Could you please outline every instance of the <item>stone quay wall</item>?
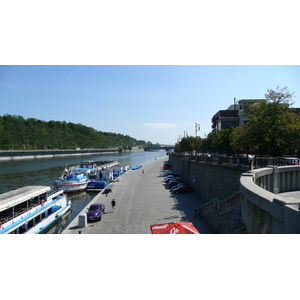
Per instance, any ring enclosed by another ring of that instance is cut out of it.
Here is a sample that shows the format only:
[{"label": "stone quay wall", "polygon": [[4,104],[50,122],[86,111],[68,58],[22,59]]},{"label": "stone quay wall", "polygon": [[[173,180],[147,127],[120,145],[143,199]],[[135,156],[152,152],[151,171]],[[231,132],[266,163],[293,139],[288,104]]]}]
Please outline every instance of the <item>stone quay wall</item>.
[{"label": "stone quay wall", "polygon": [[235,221],[237,213],[240,216],[240,178],[242,173],[245,172],[245,168],[235,166],[221,165],[196,160],[194,156],[188,155],[179,156],[174,154],[169,154],[169,161],[174,172],[178,172],[183,180],[193,187],[194,192],[196,193],[205,204],[201,206],[197,207],[197,214],[209,224],[216,233],[233,233],[237,228],[241,227],[240,223]]},{"label": "stone quay wall", "polygon": [[183,180],[188,183],[201,198],[205,203],[215,198],[222,200],[240,191],[240,175],[245,172],[245,169],[233,166],[219,165],[192,160],[190,155],[185,155],[181,158],[179,158],[175,155],[169,154],[169,161],[174,172],[178,172]]}]

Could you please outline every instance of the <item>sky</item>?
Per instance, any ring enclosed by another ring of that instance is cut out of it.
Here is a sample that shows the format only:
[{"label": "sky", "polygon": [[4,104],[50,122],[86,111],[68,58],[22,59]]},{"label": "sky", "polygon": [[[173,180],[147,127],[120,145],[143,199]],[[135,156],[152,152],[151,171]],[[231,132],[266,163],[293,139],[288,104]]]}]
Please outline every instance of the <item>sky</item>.
[{"label": "sky", "polygon": [[113,132],[131,136],[139,140],[144,140],[162,144],[175,144],[186,131],[188,135],[195,136],[195,122],[200,124],[199,136],[204,137],[211,131],[211,118],[219,110],[227,109],[234,101],[234,96],[237,100],[244,99],[263,99],[268,89],[274,89],[287,86],[290,92],[294,92],[294,107],[300,107],[300,67],[280,65],[275,66],[263,65],[148,65],[48,65],[1,65],[0,70],[0,99],[1,103],[0,114],[20,115],[26,118],[34,118],[48,121],[52,120],[78,123],[106,132]]},{"label": "sky", "polygon": [[287,0],[284,5],[273,1],[252,1],[250,6],[234,0],[209,2],[190,0],[185,1],[167,0],[144,2],[134,0],[109,2],[87,0],[83,6],[77,1],[60,1],[54,0],[47,4],[34,0],[1,3],[2,14],[0,26],[5,29],[1,34],[0,61],[0,115],[9,114],[48,121],[52,120],[79,123],[100,131],[118,133],[154,143],[174,145],[184,134],[195,136],[195,122],[201,125],[197,134],[204,138],[211,130],[211,119],[218,110],[228,109],[235,99],[262,99],[269,89],[287,86],[290,92],[294,92],[294,107],[300,107],[300,57],[297,10],[292,10],[293,1]]}]

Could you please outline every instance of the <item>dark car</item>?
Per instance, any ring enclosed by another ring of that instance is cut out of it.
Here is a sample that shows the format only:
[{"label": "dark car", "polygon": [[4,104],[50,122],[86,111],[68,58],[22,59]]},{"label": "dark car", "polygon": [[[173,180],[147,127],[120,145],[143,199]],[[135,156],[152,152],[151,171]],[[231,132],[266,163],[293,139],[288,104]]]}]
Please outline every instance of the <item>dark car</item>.
[{"label": "dark car", "polygon": [[188,186],[180,186],[180,187],[173,189],[172,192],[173,194],[182,193],[190,193],[194,190],[190,187]]},{"label": "dark car", "polygon": [[172,193],[172,191],[176,188],[178,188],[182,186],[188,186],[188,184],[184,183],[179,183],[179,184],[170,188],[170,192]]},{"label": "dark car", "polygon": [[169,181],[168,186],[170,188],[175,186],[179,184],[185,182],[182,180],[176,179],[178,180],[173,180]]},{"label": "dark car", "polygon": [[87,219],[88,221],[92,221],[96,220],[100,221],[102,216],[105,212],[105,205],[100,203],[96,203],[91,205],[90,206],[87,213]]},{"label": "dark car", "polygon": [[166,177],[165,176],[164,180],[167,184],[170,180],[176,180],[181,178],[176,176],[171,175]]},{"label": "dark car", "polygon": [[164,176],[168,176],[172,175],[176,176],[180,176],[179,173],[173,172],[171,171],[169,172]]}]

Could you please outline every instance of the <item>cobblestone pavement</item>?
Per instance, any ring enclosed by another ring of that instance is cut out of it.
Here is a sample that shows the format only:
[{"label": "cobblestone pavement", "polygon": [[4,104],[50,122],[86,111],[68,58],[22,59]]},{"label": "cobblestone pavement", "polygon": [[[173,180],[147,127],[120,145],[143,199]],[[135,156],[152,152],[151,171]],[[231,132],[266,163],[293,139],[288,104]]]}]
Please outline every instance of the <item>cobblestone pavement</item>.
[{"label": "cobblestone pavement", "polygon": [[[93,199],[92,203],[104,203],[106,207],[105,213],[100,221],[87,224],[87,228],[78,228],[78,216],[63,232],[63,234],[78,234],[80,230],[82,234],[151,234],[150,224],[159,224],[167,222],[193,222],[194,226],[198,229],[200,233],[213,233],[212,229],[199,217],[193,217],[193,209],[202,204],[199,198],[195,193],[174,195],[170,194],[169,189],[166,189],[163,179],[164,175],[163,162],[169,158],[165,158],[154,160],[143,165],[143,169],[132,170],[121,176],[118,183],[116,181],[113,191],[108,194],[99,194]],[[116,208],[113,213],[110,202],[114,198],[116,202]],[[82,212],[86,212],[86,207]]]}]

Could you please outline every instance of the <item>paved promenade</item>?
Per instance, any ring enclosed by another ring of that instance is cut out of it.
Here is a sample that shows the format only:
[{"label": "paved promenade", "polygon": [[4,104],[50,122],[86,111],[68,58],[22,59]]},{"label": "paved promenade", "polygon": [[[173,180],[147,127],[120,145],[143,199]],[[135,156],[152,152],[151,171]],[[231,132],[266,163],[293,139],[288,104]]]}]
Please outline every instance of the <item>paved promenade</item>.
[{"label": "paved promenade", "polygon": [[[99,193],[87,206],[82,212],[84,214],[91,203],[104,203],[106,207],[105,213],[100,221],[87,224],[87,228],[78,228],[78,218],[77,216],[61,234],[78,234],[80,230],[82,234],[151,234],[150,225],[168,222],[192,222],[200,233],[213,233],[212,229],[199,217],[193,217],[193,208],[203,204],[196,193],[172,195],[165,186],[163,179],[164,175],[163,162],[169,158],[166,157],[149,162],[143,165],[143,169],[132,170],[121,176],[118,183],[116,181],[113,191],[108,194]],[[110,203],[113,198],[116,202],[116,210],[112,212]]]}]

